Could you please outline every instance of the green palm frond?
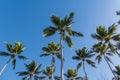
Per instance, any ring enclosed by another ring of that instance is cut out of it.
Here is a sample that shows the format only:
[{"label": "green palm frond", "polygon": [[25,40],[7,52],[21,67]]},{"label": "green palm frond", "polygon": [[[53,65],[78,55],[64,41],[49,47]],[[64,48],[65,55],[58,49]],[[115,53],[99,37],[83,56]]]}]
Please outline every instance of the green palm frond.
[{"label": "green palm frond", "polygon": [[10,54],[5,52],[0,52],[0,56],[10,56]]},{"label": "green palm frond", "polygon": [[25,71],[21,72],[19,72],[15,73],[19,75],[17,76],[25,76],[29,75],[29,72]]},{"label": "green palm frond", "polygon": [[72,32],[73,37],[74,36],[83,37],[83,34],[79,32],[73,31]]},{"label": "green palm frond", "polygon": [[68,36],[66,36],[65,39],[64,39],[66,43],[67,43],[70,48],[71,48],[73,44],[71,38]]},{"label": "green palm frond", "polygon": [[77,69],[78,71],[82,65],[82,62],[80,62],[79,64],[78,62]]},{"label": "green palm frond", "polygon": [[99,63],[100,63],[102,59],[101,55],[97,55],[97,57],[95,58],[98,62]]},{"label": "green palm frond", "polygon": [[24,57],[26,56],[18,55],[19,60],[20,59],[27,60],[29,58]]},{"label": "green palm frond", "polygon": [[13,59],[12,61],[13,67],[14,70],[16,66],[16,59]]},{"label": "green palm frond", "polygon": [[115,35],[115,33],[117,29],[117,25],[113,24],[108,28],[108,35],[112,36],[114,33]]},{"label": "green palm frond", "polygon": [[93,67],[96,67],[95,64],[96,63],[90,60],[87,60],[85,61]]},{"label": "green palm frond", "polygon": [[61,22],[60,18],[55,15],[53,15],[50,17],[53,24],[57,27],[57,26],[60,27],[61,23]]},{"label": "green palm frond", "polygon": [[54,35],[57,29],[54,27],[50,27],[52,26],[48,27],[42,31],[44,32],[43,37],[48,37]]}]

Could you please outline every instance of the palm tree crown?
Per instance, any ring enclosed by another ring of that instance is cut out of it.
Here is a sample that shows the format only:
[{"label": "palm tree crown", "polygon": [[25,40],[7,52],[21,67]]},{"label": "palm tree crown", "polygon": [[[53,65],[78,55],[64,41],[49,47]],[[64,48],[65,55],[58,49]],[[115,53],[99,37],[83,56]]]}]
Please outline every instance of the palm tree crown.
[{"label": "palm tree crown", "polygon": [[77,76],[77,70],[75,69],[76,70],[68,69],[67,73],[63,74],[67,77],[68,80],[74,80]]},{"label": "palm tree crown", "polygon": [[82,33],[71,30],[71,25],[73,24],[73,20],[74,14],[72,11],[69,16],[65,16],[64,19],[61,19],[55,15],[53,15],[51,16],[51,20],[54,25],[55,26],[50,26],[45,29],[44,29],[43,33],[44,31],[44,35],[42,36],[46,37],[54,35],[56,32],[59,32],[60,35],[62,35],[62,39],[66,42],[68,42],[66,43],[70,46],[68,47],[72,47],[72,42],[70,36],[80,36],[80,37],[84,35]]},{"label": "palm tree crown", "polygon": [[34,61],[33,61],[29,64],[24,64],[26,68],[27,71],[19,72],[15,73],[19,75],[17,76],[26,76],[21,79],[24,80],[32,80],[32,77],[34,77],[34,80],[43,80],[41,79],[45,77],[39,77],[39,74],[42,72],[39,70],[41,66],[41,64],[39,65]]},{"label": "palm tree crown", "polygon": [[93,52],[92,51],[88,51],[86,48],[86,47],[81,48],[83,49],[79,49],[74,52],[76,52],[76,56],[73,56],[72,59],[75,60],[80,61],[77,66],[77,71],[83,64],[83,69],[86,77],[87,77],[88,79],[87,74],[85,70],[85,64],[84,63],[86,62],[93,67],[96,67],[94,62],[89,59],[91,58],[95,55],[91,53]]},{"label": "palm tree crown", "polygon": [[11,58],[8,60],[8,64],[12,59],[13,66],[13,69],[15,69],[16,63],[16,57],[18,57],[20,59],[28,59],[24,56],[20,54],[24,51],[24,45],[21,44],[23,43],[17,42],[16,42],[14,46],[10,45],[12,44],[6,43],[6,45],[8,52],[2,52],[1,50],[0,55],[1,56],[6,56]]},{"label": "palm tree crown", "polygon": [[51,63],[53,63],[50,65],[54,65],[55,60],[54,57],[55,55],[59,60],[61,57],[61,55],[59,51],[60,50],[59,45],[60,44],[54,44],[56,43],[53,42],[49,43],[47,47],[43,47],[42,50],[45,52],[39,56],[43,57],[41,56],[47,56],[52,55],[52,59]]},{"label": "palm tree crown", "polygon": [[55,67],[50,66],[46,66],[46,69],[44,70],[42,70],[42,72],[44,75],[50,79],[52,79],[52,76],[55,71]]}]

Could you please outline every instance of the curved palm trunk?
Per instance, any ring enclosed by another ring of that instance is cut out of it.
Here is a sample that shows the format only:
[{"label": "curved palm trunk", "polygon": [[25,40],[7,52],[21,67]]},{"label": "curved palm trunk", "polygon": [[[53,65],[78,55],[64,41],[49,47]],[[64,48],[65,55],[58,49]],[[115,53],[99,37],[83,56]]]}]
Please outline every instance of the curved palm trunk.
[{"label": "curved palm trunk", "polygon": [[83,63],[83,69],[85,74],[85,78],[88,80],[87,71],[86,73],[85,67],[84,60]]},{"label": "curved palm trunk", "polygon": [[[54,67],[54,56],[52,54],[52,58],[51,65],[53,69]],[[54,74],[52,74],[52,80],[54,80]]]},{"label": "curved palm trunk", "polygon": [[117,78],[112,69],[112,68],[109,63],[106,57],[105,56],[104,54],[104,58],[111,71],[116,80],[117,80]]},{"label": "curved palm trunk", "polygon": [[64,68],[63,59],[63,55],[62,42],[62,33],[60,36],[60,47],[61,59],[61,80],[64,80]]},{"label": "curved palm trunk", "polygon": [[2,73],[7,66],[8,64],[11,60],[11,57],[5,64],[0,72],[0,77]]}]

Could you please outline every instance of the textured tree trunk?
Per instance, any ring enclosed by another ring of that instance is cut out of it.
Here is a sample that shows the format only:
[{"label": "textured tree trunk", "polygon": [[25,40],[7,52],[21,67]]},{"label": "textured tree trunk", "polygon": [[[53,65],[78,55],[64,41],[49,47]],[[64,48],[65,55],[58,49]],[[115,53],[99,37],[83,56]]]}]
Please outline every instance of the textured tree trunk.
[{"label": "textured tree trunk", "polygon": [[105,55],[104,54],[104,58],[106,62],[112,73],[115,79],[116,80],[117,80],[117,78],[113,71],[112,72],[112,67],[110,65]]},{"label": "textured tree trunk", "polygon": [[6,67],[7,67],[8,63],[11,61],[11,57],[5,64],[0,72],[0,77],[1,75]]},{"label": "textured tree trunk", "polygon": [[88,80],[87,71],[86,73],[85,67],[84,60],[83,63],[83,68],[85,75],[86,80]]},{"label": "textured tree trunk", "polygon": [[64,70],[63,57],[63,53],[62,40],[62,33],[60,36],[60,47],[61,59],[61,80],[64,80]]},{"label": "textured tree trunk", "polygon": [[[52,68],[54,68],[54,56],[52,54],[52,58],[51,63]],[[52,80],[54,80],[54,72],[52,75]]]}]

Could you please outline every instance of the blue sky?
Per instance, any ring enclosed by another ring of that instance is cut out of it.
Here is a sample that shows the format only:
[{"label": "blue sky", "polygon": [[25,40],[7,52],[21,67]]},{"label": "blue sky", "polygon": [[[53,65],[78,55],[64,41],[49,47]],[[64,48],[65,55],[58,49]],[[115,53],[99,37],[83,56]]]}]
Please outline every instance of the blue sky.
[{"label": "blue sky", "polygon": [[[24,55],[33,60],[34,60],[40,64],[42,64],[42,69],[46,67],[45,66],[50,64],[50,61],[51,57],[40,58],[39,55],[44,52],[40,49],[43,47],[48,45],[46,44],[54,40],[58,44],[59,40],[56,35],[52,37],[46,38],[41,37],[43,33],[43,29],[47,27],[52,24],[50,20],[50,15],[55,14],[62,18],[66,15],[67,15],[71,12],[75,12],[74,22],[75,22],[72,27],[72,29],[83,33],[86,36],[83,38],[74,38],[73,40],[74,44],[73,48],[69,49],[64,43],[65,49],[64,48],[65,64],[65,73],[68,68],[73,68],[74,70],[78,62],[74,61],[70,58],[75,54],[74,50],[86,46],[89,50],[91,47],[96,41],[91,38],[89,34],[94,33],[97,26],[102,25],[107,27],[111,25],[112,23],[117,22],[120,18],[119,16],[116,16],[116,11],[120,9],[120,0],[74,0],[76,1],[70,0],[50,0],[0,0],[0,50],[2,51],[6,51],[5,47],[4,42],[8,42],[12,44],[15,42],[19,41],[23,43],[26,47],[24,52],[23,53]],[[88,66],[87,67],[88,77],[89,75],[90,80],[101,80],[101,76],[106,78],[106,80],[111,80],[112,75],[109,70],[104,61],[99,65],[97,65],[97,69],[94,69]],[[21,77],[19,77],[14,73],[16,72],[25,70],[24,66],[23,65],[24,61],[19,61],[18,59],[18,63],[15,70],[13,71],[10,63],[5,70],[0,78],[2,80],[21,80]],[[56,64],[57,66],[55,74],[59,76],[60,66],[60,61],[56,59]],[[4,57],[0,57],[0,70],[4,64],[4,63],[9,59]],[[79,71],[79,76],[85,76],[81,68]],[[119,59],[114,58],[113,59],[116,64],[120,64],[118,60]],[[27,60],[26,63],[30,63]],[[119,29],[118,32],[120,32]]]}]

